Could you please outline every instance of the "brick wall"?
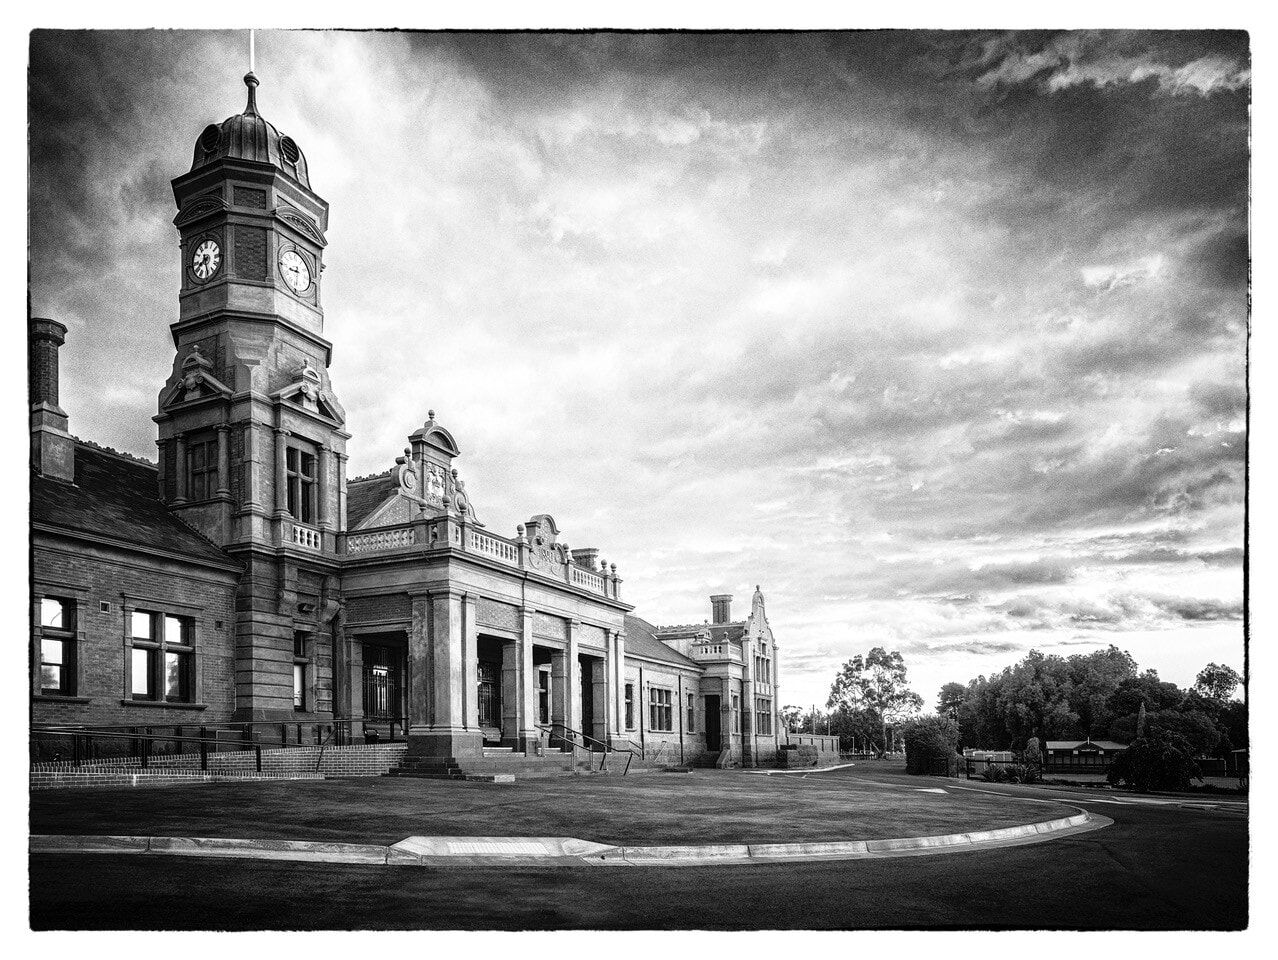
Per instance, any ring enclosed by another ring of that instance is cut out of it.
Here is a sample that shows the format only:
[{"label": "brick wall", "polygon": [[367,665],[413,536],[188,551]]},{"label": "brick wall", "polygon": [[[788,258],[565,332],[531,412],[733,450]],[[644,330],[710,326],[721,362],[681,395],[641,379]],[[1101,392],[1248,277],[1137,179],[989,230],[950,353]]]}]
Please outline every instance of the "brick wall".
[{"label": "brick wall", "polygon": [[381,776],[399,764],[408,746],[404,743],[378,744],[262,750],[262,773],[256,771],[255,751],[229,751],[208,755],[208,771],[201,771],[199,754],[188,754],[154,758],[144,771],[138,759],[103,760],[74,766],[68,762],[46,762],[31,764],[31,790],[68,786],[105,785],[143,785],[147,783],[188,782],[192,780],[228,778],[243,779],[298,779]]},{"label": "brick wall", "polygon": [[[76,610],[76,697],[63,701],[38,696],[32,705],[33,724],[65,723],[151,725],[216,723],[229,720],[235,707],[234,675],[235,575],[38,533],[33,538],[33,573],[36,593],[75,600]],[[195,624],[197,667],[193,696],[205,709],[143,705],[127,701],[127,658],[124,595],[131,596],[138,607],[191,616]]]}]

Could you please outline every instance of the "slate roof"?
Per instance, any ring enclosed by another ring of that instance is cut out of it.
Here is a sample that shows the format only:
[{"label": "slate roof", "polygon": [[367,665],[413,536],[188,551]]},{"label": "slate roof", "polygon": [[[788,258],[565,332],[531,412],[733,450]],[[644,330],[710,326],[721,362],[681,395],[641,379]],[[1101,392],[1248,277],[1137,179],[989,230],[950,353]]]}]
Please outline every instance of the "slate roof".
[{"label": "slate roof", "polygon": [[383,474],[347,481],[347,528],[353,530],[389,498],[395,491],[398,485],[393,476],[393,472],[389,471]]},{"label": "slate roof", "polygon": [[625,653],[660,661],[687,668],[702,669],[701,665],[680,653],[656,638],[653,626],[644,620],[631,614],[625,614]]},{"label": "slate roof", "polygon": [[156,466],[108,452],[79,440],[75,448],[75,485],[33,474],[31,481],[31,521],[35,523],[113,540],[125,546],[149,548],[221,565],[239,567],[238,563],[213,543],[172,515],[158,498]]},{"label": "slate roof", "polygon": [[710,625],[711,639],[716,642],[735,641],[740,640],[745,632],[745,625],[744,621],[724,624]]}]

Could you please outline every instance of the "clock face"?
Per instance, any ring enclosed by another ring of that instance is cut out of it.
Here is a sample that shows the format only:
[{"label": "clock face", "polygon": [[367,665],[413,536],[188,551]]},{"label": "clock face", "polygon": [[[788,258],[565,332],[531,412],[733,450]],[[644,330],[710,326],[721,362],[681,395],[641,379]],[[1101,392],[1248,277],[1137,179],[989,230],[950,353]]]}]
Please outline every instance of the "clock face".
[{"label": "clock face", "polygon": [[194,252],[191,263],[191,271],[198,280],[205,281],[211,278],[219,269],[221,260],[220,248],[215,240],[207,239],[198,244]]},{"label": "clock face", "polygon": [[311,277],[310,270],[304,258],[294,250],[288,250],[281,255],[279,262],[283,278],[288,286],[297,293],[301,293],[309,288],[311,284]]}]

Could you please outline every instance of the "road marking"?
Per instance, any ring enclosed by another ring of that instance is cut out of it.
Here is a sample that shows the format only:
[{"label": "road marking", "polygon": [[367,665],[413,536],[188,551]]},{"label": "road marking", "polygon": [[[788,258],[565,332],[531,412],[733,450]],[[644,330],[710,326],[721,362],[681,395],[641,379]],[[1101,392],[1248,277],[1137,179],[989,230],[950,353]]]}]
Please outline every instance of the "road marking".
[{"label": "road marking", "polygon": [[939,794],[947,794],[947,790],[940,788],[915,788],[917,792],[925,792]]}]

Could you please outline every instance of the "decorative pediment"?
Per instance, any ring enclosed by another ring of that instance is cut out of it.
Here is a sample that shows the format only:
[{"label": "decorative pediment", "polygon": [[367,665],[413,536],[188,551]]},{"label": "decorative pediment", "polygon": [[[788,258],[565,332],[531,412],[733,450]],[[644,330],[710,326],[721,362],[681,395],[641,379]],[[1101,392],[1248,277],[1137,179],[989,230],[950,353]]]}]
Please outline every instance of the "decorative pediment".
[{"label": "decorative pediment", "polygon": [[337,423],[344,423],[344,412],[333,397],[326,391],[322,389],[322,378],[308,357],[295,372],[293,382],[272,395],[274,399],[287,401],[310,413],[314,413]]},{"label": "decorative pediment", "polygon": [[197,196],[189,202],[180,210],[173,221],[176,226],[180,227],[206,216],[228,210],[228,205],[219,193]]},{"label": "decorative pediment", "polygon": [[326,239],[314,221],[294,208],[282,205],[275,210],[276,216],[285,223],[307,236],[321,246],[326,246]]},{"label": "decorative pediment", "polygon": [[181,363],[181,376],[164,401],[164,407],[217,397],[230,398],[232,390],[213,375],[213,364],[208,358],[204,357],[196,343]]},{"label": "decorative pediment", "polygon": [[475,516],[473,506],[456,469],[448,470],[435,462],[413,460],[412,448],[405,448],[403,455],[397,458],[394,472],[400,497],[418,505],[422,512],[429,515],[448,513],[465,517],[467,521],[479,526],[485,526]]}]

